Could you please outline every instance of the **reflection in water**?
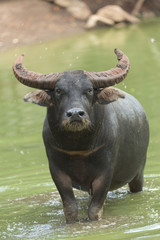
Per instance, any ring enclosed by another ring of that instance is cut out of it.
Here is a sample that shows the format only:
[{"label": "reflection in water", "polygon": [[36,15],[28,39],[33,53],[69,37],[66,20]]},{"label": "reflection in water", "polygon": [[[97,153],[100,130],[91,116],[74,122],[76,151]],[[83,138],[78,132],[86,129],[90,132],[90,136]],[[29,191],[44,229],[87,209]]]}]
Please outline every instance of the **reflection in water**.
[{"label": "reflection in water", "polygon": [[[104,29],[90,32],[81,36],[69,38],[32,46],[14,49],[4,53],[0,53],[0,107],[1,111],[0,126],[0,164],[1,168],[0,181],[0,207],[1,211],[0,226],[0,239],[63,239],[70,238],[99,240],[102,239],[159,239],[160,219],[160,208],[159,204],[160,194],[160,166],[159,135],[160,129],[159,120],[160,116],[159,101],[160,74],[159,69],[160,50],[159,31],[160,22],[154,22],[154,24],[148,24],[134,25],[119,29]],[[42,127],[46,109],[29,104],[23,103],[22,98],[30,89],[18,83],[13,76],[11,66],[16,56],[25,52],[25,66],[31,70],[44,73],[62,71],[70,69],[85,69],[89,71],[99,71],[111,68],[117,64],[113,51],[115,47],[120,48],[129,56],[131,64],[131,69],[126,81],[117,86],[138,98],[146,110],[150,123],[151,137],[147,163],[145,171],[145,177],[144,192],[136,194],[128,194],[128,186],[113,192],[109,193],[104,208],[104,212],[102,220],[95,222],[90,222],[86,220],[89,197],[86,193],[75,191],[76,196],[79,208],[79,217],[80,221],[72,225],[66,225],[63,213],[61,201],[49,174],[47,159],[45,153],[41,135]],[[150,40],[155,38],[155,42]]]}]

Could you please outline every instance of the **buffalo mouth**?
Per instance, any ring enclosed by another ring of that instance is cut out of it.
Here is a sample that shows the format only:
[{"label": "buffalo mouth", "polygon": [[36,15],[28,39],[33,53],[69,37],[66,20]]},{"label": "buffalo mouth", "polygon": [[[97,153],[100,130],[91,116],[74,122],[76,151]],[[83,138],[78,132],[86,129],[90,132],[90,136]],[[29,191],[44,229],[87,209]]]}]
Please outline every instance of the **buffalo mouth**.
[{"label": "buffalo mouth", "polygon": [[66,131],[77,132],[87,129],[90,129],[91,128],[91,124],[89,120],[87,119],[75,119],[71,120],[65,119],[64,121],[63,119],[62,125],[63,127]]}]

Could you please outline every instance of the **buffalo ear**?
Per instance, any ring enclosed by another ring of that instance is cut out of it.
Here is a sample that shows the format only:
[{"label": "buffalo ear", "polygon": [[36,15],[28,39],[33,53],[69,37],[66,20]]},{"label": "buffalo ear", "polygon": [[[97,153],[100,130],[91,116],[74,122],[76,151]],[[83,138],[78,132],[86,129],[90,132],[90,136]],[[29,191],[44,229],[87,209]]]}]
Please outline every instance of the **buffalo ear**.
[{"label": "buffalo ear", "polygon": [[33,92],[31,92],[25,95],[24,100],[25,102],[29,102],[40,105],[41,106],[47,106],[45,107],[51,106],[53,105],[52,98],[49,92],[47,91],[41,90],[37,90]]},{"label": "buffalo ear", "polygon": [[108,104],[114,101],[118,100],[118,98],[125,98],[125,96],[124,92],[121,91],[121,90],[110,87],[108,89],[108,87],[103,89],[97,94],[97,98],[96,101],[100,104]]}]

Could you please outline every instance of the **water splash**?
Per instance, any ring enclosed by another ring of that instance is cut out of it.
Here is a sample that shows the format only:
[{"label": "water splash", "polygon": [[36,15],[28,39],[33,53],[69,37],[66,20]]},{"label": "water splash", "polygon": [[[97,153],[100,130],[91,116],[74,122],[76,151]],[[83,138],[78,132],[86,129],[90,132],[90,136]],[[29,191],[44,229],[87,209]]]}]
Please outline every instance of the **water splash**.
[{"label": "water splash", "polygon": [[125,231],[125,233],[129,233],[140,232],[151,230],[155,230],[160,229],[160,223],[156,223],[156,224],[149,225],[137,228],[133,229],[128,229],[130,230]]},{"label": "water splash", "polygon": [[24,151],[22,149],[20,152],[21,155],[24,155]]},{"label": "water splash", "polygon": [[153,39],[152,37],[150,40],[151,43],[154,43],[155,41],[154,37]]}]

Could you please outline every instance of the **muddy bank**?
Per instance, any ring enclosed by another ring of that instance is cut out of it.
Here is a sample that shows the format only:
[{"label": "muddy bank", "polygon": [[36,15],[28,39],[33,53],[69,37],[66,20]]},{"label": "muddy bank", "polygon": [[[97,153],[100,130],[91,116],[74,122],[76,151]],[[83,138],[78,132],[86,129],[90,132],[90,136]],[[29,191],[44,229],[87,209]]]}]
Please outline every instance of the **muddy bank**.
[{"label": "muddy bank", "polygon": [[[86,31],[85,25],[87,21],[83,20],[79,20],[72,16],[66,9],[59,6],[52,1],[42,0],[34,0],[30,1],[26,0],[0,0],[0,33],[0,50],[4,50],[13,47],[32,43],[36,42],[40,42],[69,35],[72,35]],[[92,14],[93,14],[100,8],[108,4],[117,4],[125,10],[130,13],[133,11],[135,5],[135,1],[131,0],[94,0],[96,1],[88,0],[84,0],[84,1],[90,9]],[[160,16],[160,0],[146,0],[143,5],[139,12],[139,16]]]}]

